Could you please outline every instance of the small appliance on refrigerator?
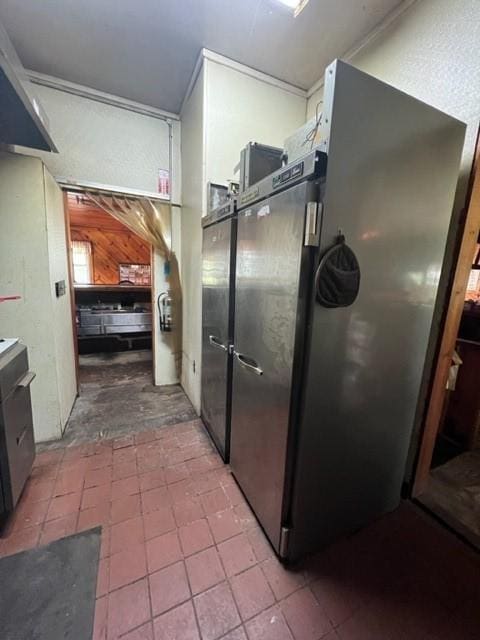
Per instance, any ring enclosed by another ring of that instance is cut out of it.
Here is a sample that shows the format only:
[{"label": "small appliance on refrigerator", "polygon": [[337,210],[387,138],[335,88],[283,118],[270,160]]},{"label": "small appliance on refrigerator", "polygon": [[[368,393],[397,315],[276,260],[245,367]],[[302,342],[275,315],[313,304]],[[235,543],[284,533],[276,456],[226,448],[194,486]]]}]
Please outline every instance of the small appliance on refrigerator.
[{"label": "small appliance on refrigerator", "polygon": [[283,163],[284,153],[283,149],[262,144],[255,142],[250,142],[241,150],[240,157],[240,162],[238,166],[240,174],[239,190],[242,192],[257,182],[281,167]]},{"label": "small appliance on refrigerator", "polygon": [[[311,135],[305,142],[305,154],[239,194],[238,211],[230,466],[235,477],[277,554],[291,561],[365,525],[399,505],[413,427],[420,412],[435,341],[445,286],[441,274],[465,131],[465,124],[338,60],[326,69],[320,145],[309,152]],[[223,273],[216,271],[214,258],[203,279],[219,287]],[[223,334],[218,341],[227,348]]]},{"label": "small appliance on refrigerator", "polygon": [[203,219],[202,282],[202,361],[201,384],[201,417],[224,462],[229,460],[230,438],[232,351],[234,324],[233,320],[236,243],[236,200],[233,196]]}]

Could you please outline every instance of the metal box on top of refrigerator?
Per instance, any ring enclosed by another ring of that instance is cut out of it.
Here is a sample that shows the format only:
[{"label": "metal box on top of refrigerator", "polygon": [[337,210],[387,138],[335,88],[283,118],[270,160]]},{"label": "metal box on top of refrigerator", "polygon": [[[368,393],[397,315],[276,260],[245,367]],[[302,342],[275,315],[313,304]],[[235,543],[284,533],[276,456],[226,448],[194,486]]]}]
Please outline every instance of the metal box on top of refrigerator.
[{"label": "metal box on top of refrigerator", "polygon": [[255,142],[250,142],[241,150],[240,161],[240,183],[239,188],[241,193],[245,190],[281,167],[283,161],[284,153],[283,149],[262,144]]}]

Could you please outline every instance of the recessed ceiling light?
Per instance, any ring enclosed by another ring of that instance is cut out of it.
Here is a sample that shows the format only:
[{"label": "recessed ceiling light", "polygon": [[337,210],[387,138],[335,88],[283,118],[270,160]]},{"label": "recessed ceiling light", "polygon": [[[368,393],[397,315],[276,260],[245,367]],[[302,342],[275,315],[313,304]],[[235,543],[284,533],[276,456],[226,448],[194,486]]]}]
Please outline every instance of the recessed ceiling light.
[{"label": "recessed ceiling light", "polygon": [[292,10],[295,17],[301,12],[308,2],[308,0],[277,0],[275,1]]}]

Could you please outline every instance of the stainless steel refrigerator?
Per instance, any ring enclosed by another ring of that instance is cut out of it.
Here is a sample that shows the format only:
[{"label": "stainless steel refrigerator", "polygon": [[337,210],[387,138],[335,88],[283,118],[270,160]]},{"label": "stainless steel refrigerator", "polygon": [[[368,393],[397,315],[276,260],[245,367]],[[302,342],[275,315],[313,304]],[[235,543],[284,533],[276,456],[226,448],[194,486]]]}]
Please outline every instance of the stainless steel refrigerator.
[{"label": "stainless steel refrigerator", "polygon": [[362,526],[398,506],[414,422],[419,417],[444,294],[441,275],[465,131],[464,124],[338,60],[326,70],[320,146],[251,187],[239,197],[232,404],[231,469],[277,554],[292,560]]},{"label": "stainless steel refrigerator", "polygon": [[202,362],[201,385],[201,416],[206,427],[224,461],[228,462],[230,443],[231,386],[234,320],[233,316],[234,300],[234,286],[236,239],[236,200],[232,199],[215,210],[203,220],[202,281]]}]

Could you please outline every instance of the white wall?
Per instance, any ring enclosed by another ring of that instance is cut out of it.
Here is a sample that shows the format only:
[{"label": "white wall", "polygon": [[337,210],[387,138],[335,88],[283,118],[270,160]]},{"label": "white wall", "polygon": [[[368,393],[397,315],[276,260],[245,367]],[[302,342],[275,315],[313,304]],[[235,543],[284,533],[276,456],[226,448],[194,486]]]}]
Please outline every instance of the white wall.
[{"label": "white wall", "polygon": [[[63,432],[77,394],[74,343],[72,327],[71,304],[71,295],[69,283],[68,262],[63,193],[49,172],[43,165],[46,218],[50,280],[51,316],[49,329],[53,335],[60,420],[60,424]],[[65,295],[57,298],[54,283],[59,281],[65,281]]]},{"label": "white wall", "polygon": [[[172,332],[164,332],[160,331],[159,315],[157,301],[159,294],[172,289],[172,285],[177,279],[174,271],[179,269],[181,257],[181,229],[180,218],[181,212],[179,207],[172,207],[171,214],[171,240],[172,258],[170,262],[170,276],[165,276],[165,261],[158,251],[154,250],[152,256],[152,269],[153,273],[152,284],[153,312],[154,352],[154,385],[166,385],[175,384],[180,381],[180,376],[182,356],[181,349],[182,330],[181,317],[179,322],[178,315],[174,313]],[[181,305],[179,309],[181,314]]]},{"label": "white wall", "polygon": [[258,142],[282,148],[287,137],[304,122],[306,99],[295,92],[284,89],[251,76],[212,60],[206,59],[204,63],[205,69],[205,83],[206,116],[205,120],[206,138],[206,181],[221,183],[233,178],[233,168],[239,161],[241,149],[249,142]]},{"label": "white wall", "polygon": [[[480,66],[478,58],[480,43],[480,2],[476,0],[417,0],[386,28],[381,31],[347,61],[382,80],[467,123],[467,131],[462,164],[462,181],[458,196],[464,197],[465,179],[470,170],[480,115]],[[320,88],[308,101],[307,116],[311,117],[314,113],[316,104],[323,94]]]},{"label": "white wall", "polygon": [[206,182],[225,182],[234,176],[233,169],[239,161],[241,149],[251,140],[283,148],[284,139],[305,121],[306,97],[299,94],[297,89],[276,85],[274,80],[215,55],[215,60],[209,58],[207,53],[192,93],[184,104],[182,113],[182,273],[184,318],[182,384],[197,412],[200,412],[201,346],[201,256],[202,240],[201,217],[206,214]]},{"label": "white wall", "polygon": [[[181,125],[177,119],[163,119],[50,87],[35,84],[35,92],[48,115],[51,134],[59,150],[58,154],[39,152],[28,150],[28,154],[40,157],[54,176],[58,178],[65,178],[82,183],[97,183],[120,189],[133,189],[150,192],[157,192],[158,170],[170,168],[169,148],[172,152],[171,171],[172,202],[180,203],[181,197],[180,141]],[[157,344],[155,352],[154,371],[155,384],[170,384],[180,381],[175,362],[177,357],[171,335],[160,333],[156,313],[154,317],[154,328]],[[155,252],[153,256],[154,286],[154,302],[157,294],[167,288],[164,276],[164,260]],[[179,252],[180,234],[177,229],[174,251]],[[62,256],[66,240],[63,245],[56,243],[55,247]],[[63,352],[62,359],[69,357],[68,352]],[[88,94],[91,90],[79,87]],[[116,104],[122,101],[112,97]]]},{"label": "white wall", "polygon": [[[59,152],[58,154],[28,151],[29,155],[37,155],[42,158],[53,176],[71,179],[81,182],[94,182],[111,186],[153,192],[157,192],[158,170],[169,168],[169,126],[165,120],[104,103],[85,97],[45,86],[35,85],[34,90],[47,114],[50,124],[50,132]],[[180,147],[180,124],[172,121],[173,178],[174,197],[179,203],[180,189],[179,163]]]},{"label": "white wall", "polygon": [[201,321],[201,250],[202,242],[201,221],[205,183],[204,111],[204,72],[202,68],[191,93],[184,105],[182,112],[182,139],[181,144],[182,168],[181,256],[182,305],[183,311],[182,370],[181,383],[196,410],[200,412]]},{"label": "white wall", "polygon": [[0,304],[0,336],[17,337],[28,347],[30,367],[38,375],[31,386],[35,439],[41,441],[59,438],[74,401],[75,387],[73,360],[73,343],[69,294],[56,299],[53,282],[64,279],[68,283],[66,254],[64,242],[65,234],[62,193],[51,177],[45,174],[42,162],[38,159],[10,153],[0,153],[0,290],[3,295],[21,295],[21,300]]}]

